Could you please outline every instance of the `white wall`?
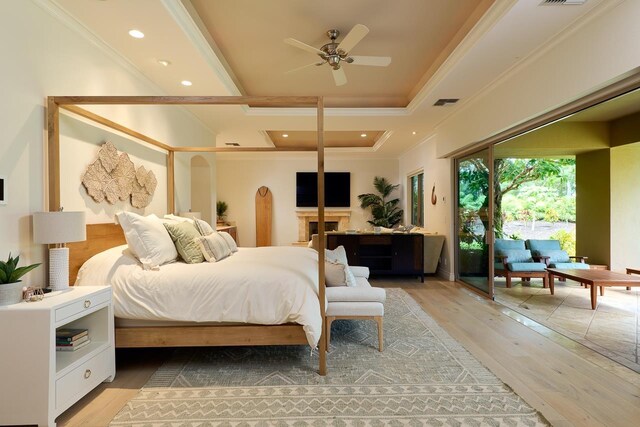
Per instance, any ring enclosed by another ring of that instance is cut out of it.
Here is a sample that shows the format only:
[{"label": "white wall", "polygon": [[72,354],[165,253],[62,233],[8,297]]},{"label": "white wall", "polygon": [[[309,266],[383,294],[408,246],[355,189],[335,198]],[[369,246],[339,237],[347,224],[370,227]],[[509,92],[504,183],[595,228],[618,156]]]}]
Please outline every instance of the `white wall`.
[{"label": "white wall", "polygon": [[[436,141],[433,139],[426,141],[401,155],[399,162],[398,181],[404,183],[405,191],[404,199],[405,223],[409,222],[409,215],[408,196],[406,186],[408,176],[422,169],[424,173],[424,227],[428,232],[446,236],[445,244],[440,259],[440,264],[438,270],[439,275],[449,280],[453,280],[453,230],[451,222],[451,210],[453,206],[453,196],[451,176],[451,159],[436,159]],[[431,194],[434,184],[437,198],[436,206],[431,203]]]},{"label": "white wall", "polygon": [[[50,95],[155,95],[161,93],[147,81],[76,32],[63,24],[35,2],[27,1],[0,2],[0,55],[3,59],[0,85],[3,101],[0,105],[0,174],[7,177],[8,205],[0,205],[0,257],[5,258],[8,252],[20,253],[25,263],[42,262],[46,259],[45,246],[32,244],[31,213],[45,209],[45,98]],[[140,107],[99,107],[95,111],[151,137],[173,145],[195,145],[213,140],[214,136],[188,113],[181,109]],[[65,125],[62,142],[75,144],[87,153],[106,136],[101,129],[79,126],[71,131],[70,122],[63,118]],[[64,172],[70,181],[70,187],[64,187],[63,205],[69,210],[86,207],[80,192],[78,171],[68,170],[67,165]],[[176,184],[180,198],[190,199],[188,168],[176,165]],[[41,267],[25,277],[25,284],[43,285],[45,268]],[[109,216],[107,210],[89,204],[92,217],[105,219]],[[79,159],[71,163],[75,168],[91,159]],[[148,161],[157,163],[156,154],[151,154]],[[184,204],[178,208],[188,207],[190,200],[179,200]],[[75,159],[76,152],[65,154]],[[119,144],[125,141],[115,138]]]},{"label": "white wall", "polygon": [[[298,230],[296,210],[311,210],[307,208],[296,208],[296,171],[316,171],[316,154],[302,154],[264,153],[257,157],[218,154],[216,167],[217,179],[217,198],[229,204],[227,220],[237,222],[239,242],[240,246],[255,246],[255,193],[260,186],[266,186],[271,190],[273,198],[272,222],[272,245],[289,245],[298,240]],[[367,159],[354,155],[349,158],[337,158],[327,154],[325,161],[325,171],[330,172],[346,171],[351,172],[351,218],[350,227],[356,229],[371,229],[367,222],[370,218],[369,214],[359,207],[358,194],[375,191],[373,187],[374,176],[383,176],[397,184],[398,162],[394,159]],[[398,196],[404,192],[404,181],[402,187]]]}]

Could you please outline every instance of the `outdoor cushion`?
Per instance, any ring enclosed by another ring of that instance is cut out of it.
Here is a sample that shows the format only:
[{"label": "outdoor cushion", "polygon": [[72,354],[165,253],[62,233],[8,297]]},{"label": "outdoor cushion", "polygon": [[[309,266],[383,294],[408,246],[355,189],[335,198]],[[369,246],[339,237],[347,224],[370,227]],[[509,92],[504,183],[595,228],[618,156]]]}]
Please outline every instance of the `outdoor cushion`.
[{"label": "outdoor cushion", "polygon": [[583,263],[567,262],[565,263],[553,263],[549,265],[550,268],[563,269],[588,269],[590,268],[589,264]]},{"label": "outdoor cushion", "polygon": [[530,239],[526,241],[526,247],[531,250],[534,255],[542,255],[538,253],[542,251],[557,250],[561,250],[560,242],[557,240],[538,240]]},{"label": "outdoor cushion", "polygon": [[494,248],[497,254],[501,251],[510,250],[525,250],[525,242],[521,240],[496,239],[495,241]]},{"label": "outdoor cushion", "polygon": [[546,266],[544,263],[526,262],[508,262],[508,267],[511,272],[542,272],[546,271]]},{"label": "outdoor cushion", "polygon": [[506,256],[508,257],[507,262],[511,263],[514,262],[533,262],[532,256],[530,250],[517,250],[513,249],[511,250],[502,250],[497,252],[497,255]]},{"label": "outdoor cushion", "polygon": [[569,256],[566,251],[562,250],[542,250],[534,255],[541,256],[546,256],[550,257],[549,263],[571,263]]}]

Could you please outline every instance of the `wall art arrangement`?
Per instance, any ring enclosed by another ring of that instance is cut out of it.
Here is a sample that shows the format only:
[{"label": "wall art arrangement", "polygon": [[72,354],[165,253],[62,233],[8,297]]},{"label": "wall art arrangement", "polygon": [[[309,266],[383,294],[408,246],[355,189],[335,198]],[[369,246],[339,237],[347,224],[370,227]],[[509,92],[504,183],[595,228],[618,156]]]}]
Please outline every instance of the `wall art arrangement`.
[{"label": "wall art arrangement", "polygon": [[98,203],[105,201],[112,205],[119,201],[129,201],[134,208],[144,208],[150,204],[157,185],[157,179],[152,171],[147,171],[142,165],[137,168],[126,153],[119,153],[111,142],[106,142],[100,148],[97,159],[88,166],[82,177],[82,183],[90,197]]}]

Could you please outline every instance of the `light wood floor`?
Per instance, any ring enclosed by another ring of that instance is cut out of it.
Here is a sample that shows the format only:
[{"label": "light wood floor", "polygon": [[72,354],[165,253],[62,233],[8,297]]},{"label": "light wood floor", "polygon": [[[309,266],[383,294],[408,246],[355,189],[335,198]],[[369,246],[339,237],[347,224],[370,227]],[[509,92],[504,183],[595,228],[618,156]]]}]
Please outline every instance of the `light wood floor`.
[{"label": "light wood floor", "polygon": [[[476,295],[460,285],[432,279],[423,284],[412,280],[371,280],[374,286],[403,288],[451,335],[504,382],[540,412],[555,426],[640,426],[640,374],[615,364],[602,356],[498,304]],[[59,417],[57,421],[59,426],[106,426],[117,413],[138,391],[167,356],[168,350],[145,349],[134,351],[117,351],[117,377],[112,384],[103,384]]]}]

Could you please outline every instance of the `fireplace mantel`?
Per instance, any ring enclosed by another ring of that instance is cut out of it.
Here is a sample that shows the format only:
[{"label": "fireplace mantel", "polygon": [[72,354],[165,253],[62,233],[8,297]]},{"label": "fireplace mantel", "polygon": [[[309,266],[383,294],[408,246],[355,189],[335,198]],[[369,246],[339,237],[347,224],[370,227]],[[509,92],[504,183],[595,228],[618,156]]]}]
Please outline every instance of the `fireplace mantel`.
[{"label": "fireplace mantel", "polygon": [[[309,222],[318,221],[318,214],[317,210],[298,210],[296,212],[298,220],[298,236],[299,242],[308,242],[312,236],[309,236]],[[325,222],[338,222],[338,230],[341,231],[348,229],[351,214],[351,210],[329,210],[325,209]]]}]

